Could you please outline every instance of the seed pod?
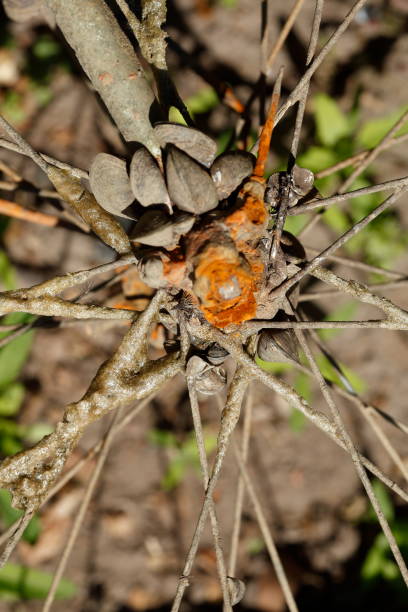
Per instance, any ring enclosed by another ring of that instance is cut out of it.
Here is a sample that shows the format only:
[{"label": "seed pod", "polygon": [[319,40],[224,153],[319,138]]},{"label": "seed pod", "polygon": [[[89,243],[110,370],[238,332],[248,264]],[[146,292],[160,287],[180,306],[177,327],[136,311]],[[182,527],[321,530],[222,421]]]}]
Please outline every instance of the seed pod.
[{"label": "seed pod", "polygon": [[215,186],[209,174],[196,162],[190,157],[170,144],[166,162],[166,172],[168,189],[172,202],[180,209],[198,215],[203,214],[217,207],[218,203],[218,198]]},{"label": "seed pod", "polygon": [[209,365],[207,362],[197,355],[193,355],[188,361],[186,369],[187,377],[194,379],[197,391],[198,391],[204,395],[212,395],[221,392],[227,381],[225,369],[218,367]]},{"label": "seed pod", "polygon": [[199,162],[209,168],[215,158],[217,147],[216,143],[210,138],[198,130],[175,123],[163,123],[155,124],[154,130],[157,138],[161,146],[164,147],[169,144],[175,145],[186,153],[191,157]]},{"label": "seed pod", "polygon": [[255,158],[252,154],[242,151],[229,151],[218,156],[212,165],[210,172],[217,190],[218,198],[221,200],[227,198],[241,183],[246,177],[250,176],[253,170],[255,162]]},{"label": "seed pod", "polygon": [[289,261],[294,258],[302,260],[305,259],[306,255],[303,245],[300,242],[294,235],[286,231],[282,231],[281,246],[286,260]]},{"label": "seed pod", "polygon": [[188,232],[195,222],[195,216],[183,213],[172,216],[160,209],[152,209],[144,213],[135,226],[131,236],[132,240],[146,245],[166,247],[177,244],[180,236]]},{"label": "seed pod", "polygon": [[264,361],[282,363],[288,363],[299,362],[298,346],[296,337],[292,329],[265,329],[260,332],[258,337],[257,352],[257,356]]},{"label": "seed pod", "polygon": [[[299,199],[307,194],[312,189],[314,180],[314,174],[309,170],[295,165],[292,171],[292,178],[289,193],[289,198],[288,203],[289,207],[295,206]],[[275,207],[279,205],[281,196],[281,188],[283,183],[288,180],[288,173],[285,171],[273,173],[267,181],[267,187],[265,193],[265,201],[270,205]]]},{"label": "seed pod", "polygon": [[230,595],[231,605],[234,606],[240,602],[244,596],[246,589],[245,583],[241,580],[237,578],[228,576],[227,579],[228,590]]},{"label": "seed pod", "polygon": [[206,358],[210,364],[215,365],[221,365],[225,360],[229,353],[226,350],[216,343],[212,343],[206,350],[205,354]]},{"label": "seed pod", "polygon": [[92,191],[100,205],[110,213],[127,218],[132,218],[122,213],[134,200],[134,196],[131,189],[125,161],[107,153],[99,153],[94,159],[91,165],[89,175],[89,179]]},{"label": "seed pod", "polygon": [[140,276],[143,282],[152,288],[156,288],[165,287],[167,284],[163,274],[163,263],[159,256],[152,255],[144,257],[139,261],[138,266],[140,272]]},{"label": "seed pod", "polygon": [[305,196],[308,192],[312,189],[314,181],[314,176],[313,172],[308,169],[299,167],[300,166],[295,165],[293,169],[292,175],[293,179],[293,188],[297,195],[301,197]]},{"label": "seed pod", "polygon": [[165,204],[171,212],[172,208],[163,175],[153,157],[145,147],[141,147],[133,155],[130,166],[130,183],[133,194],[140,204],[145,207],[156,204]]}]

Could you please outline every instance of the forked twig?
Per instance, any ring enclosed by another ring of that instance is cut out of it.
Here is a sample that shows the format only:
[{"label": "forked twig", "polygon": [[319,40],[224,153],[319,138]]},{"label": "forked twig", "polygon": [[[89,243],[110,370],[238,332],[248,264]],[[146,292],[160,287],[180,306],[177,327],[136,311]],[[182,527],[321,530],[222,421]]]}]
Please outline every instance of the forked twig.
[{"label": "forked twig", "polygon": [[[240,475],[238,480],[234,510],[234,518],[231,538],[229,559],[228,566],[228,572],[229,576],[235,576],[240,532],[245,489],[243,477]],[[252,415],[253,402],[251,394],[251,385],[249,384],[244,405],[244,414],[242,432],[242,441],[241,454],[243,463],[246,464],[249,449]],[[220,410],[223,410],[219,395],[217,398]]]},{"label": "forked twig", "polygon": [[306,263],[301,270],[290,277],[282,283],[270,293],[270,299],[283,297],[292,286],[303,278],[307,274],[311,272],[324,261],[327,256],[331,255],[339,248],[369,224],[374,219],[393,204],[406,190],[406,187],[397,190],[369,214],[344,233],[328,247],[311,260]]},{"label": "forked twig", "polygon": [[193,537],[186,559],[181,578],[179,580],[176,593],[171,610],[171,612],[177,612],[180,607],[185,590],[189,583],[189,578],[209,510],[212,497],[229,443],[230,437],[235,427],[238,420],[243,399],[249,380],[240,367],[238,368],[230,385],[227,400],[222,414],[215,459],[202,507],[197,523]]},{"label": "forked twig", "polygon": [[[339,411],[332,397],[329,389],[321,373],[302,331],[295,330],[297,338],[305,354],[314,373],[326,402],[330,409],[335,424],[348,452],[352,459],[357,472],[370,500],[379,522],[405,582],[408,587],[408,570],[391,529],[379,503],[363,465],[360,457],[349,435],[342,419]],[[292,314],[295,314],[292,308]]]},{"label": "forked twig", "polygon": [[85,493],[71,529],[69,535],[64,551],[60,559],[53,577],[52,583],[43,606],[42,612],[49,612],[55,598],[56,592],[74,545],[78,536],[84,520],[85,515],[94,492],[99,478],[115,436],[114,432],[114,428],[120,418],[122,409],[118,409],[114,415],[107,435],[104,439],[100,453],[91,477],[85,491]]},{"label": "forked twig", "polygon": [[[209,471],[201,420],[194,378],[187,377],[187,384],[198,450],[203,479],[204,491],[207,489],[209,480]],[[211,497],[209,511],[215,551],[216,553],[217,565],[222,592],[225,612],[230,612],[232,609],[228,587],[227,576],[220,536],[219,524],[213,499]]]}]

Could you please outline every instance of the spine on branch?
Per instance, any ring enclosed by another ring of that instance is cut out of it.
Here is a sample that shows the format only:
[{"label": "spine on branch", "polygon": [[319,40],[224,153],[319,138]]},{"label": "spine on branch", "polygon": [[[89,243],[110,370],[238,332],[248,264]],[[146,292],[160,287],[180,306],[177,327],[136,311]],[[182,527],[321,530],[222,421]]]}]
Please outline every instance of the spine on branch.
[{"label": "spine on branch", "polygon": [[73,49],[82,67],[104,102],[117,126],[126,141],[137,141],[143,143],[156,157],[160,152],[149,118],[150,110],[154,100],[154,95],[144,75],[143,70],[133,49],[110,10],[102,0],[45,0],[46,6],[53,11],[57,23],[67,41]]}]

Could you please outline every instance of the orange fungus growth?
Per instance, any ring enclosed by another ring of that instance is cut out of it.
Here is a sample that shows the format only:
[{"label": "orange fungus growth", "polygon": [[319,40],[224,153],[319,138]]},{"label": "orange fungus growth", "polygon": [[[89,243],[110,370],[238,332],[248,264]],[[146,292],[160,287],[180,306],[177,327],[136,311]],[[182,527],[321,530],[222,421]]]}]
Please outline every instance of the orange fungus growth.
[{"label": "orange fungus growth", "polygon": [[222,328],[230,324],[238,324],[254,317],[256,312],[255,285],[251,271],[232,246],[217,245],[219,246],[210,245],[200,253],[195,271],[194,292],[200,301],[200,307],[208,321],[217,327]]}]

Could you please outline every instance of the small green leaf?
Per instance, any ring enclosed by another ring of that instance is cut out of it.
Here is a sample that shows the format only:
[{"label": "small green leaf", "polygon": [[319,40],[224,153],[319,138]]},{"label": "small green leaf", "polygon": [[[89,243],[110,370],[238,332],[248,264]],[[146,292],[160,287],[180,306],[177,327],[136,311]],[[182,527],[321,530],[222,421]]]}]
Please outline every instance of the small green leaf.
[{"label": "small green leaf", "polygon": [[12,383],[0,391],[0,416],[11,416],[17,414],[20,408],[24,398],[25,392],[24,386],[20,383]]},{"label": "small green leaf", "polygon": [[310,169],[313,173],[328,168],[337,163],[339,159],[335,151],[324,147],[312,146],[299,156],[297,163],[302,167]]},{"label": "small green leaf", "polygon": [[[395,514],[394,507],[388,492],[382,482],[377,479],[375,479],[372,484],[374,492],[378,500],[380,506],[384,514],[386,519],[390,522],[394,522]],[[374,523],[378,521],[377,517],[372,507],[370,506],[367,512],[366,520]]]},{"label": "small green leaf", "polygon": [[361,569],[361,576],[364,581],[371,581],[381,575],[386,553],[382,547],[378,545],[379,541],[379,537],[378,535],[373,544],[369,550],[366,557]]},{"label": "small green leaf", "polygon": [[177,440],[173,433],[163,429],[152,429],[148,435],[150,442],[158,446],[166,448],[177,448],[178,444]]},{"label": "small green leaf", "polygon": [[296,433],[300,433],[304,430],[306,423],[306,418],[304,414],[299,410],[297,408],[293,408],[288,422],[291,430]]},{"label": "small green leaf", "polygon": [[173,459],[172,459],[164,476],[161,482],[161,486],[165,491],[169,491],[173,489],[180,484],[183,479],[185,473],[186,467],[186,461],[184,457],[179,455]]},{"label": "small green leaf", "polygon": [[4,387],[14,381],[19,375],[27,359],[31,347],[34,331],[28,331],[28,332],[18,337],[2,348],[0,350],[0,388]]},{"label": "small green leaf", "polygon": [[[8,527],[23,515],[23,511],[13,508],[11,504],[11,496],[10,492],[0,488],[0,515],[6,527]],[[28,524],[23,534],[23,539],[32,544],[35,543],[41,531],[40,519],[35,515]]]},{"label": "small green leaf", "polygon": [[205,87],[200,90],[194,95],[190,97],[186,100],[186,105],[190,114],[193,116],[197,114],[203,114],[209,112],[215,108],[219,103],[219,99],[215,90],[211,87]]},{"label": "small green leaf", "polygon": [[[376,146],[383,138],[403,114],[407,110],[408,106],[405,106],[384,117],[377,118],[367,122],[362,126],[357,135],[357,144],[363,148],[371,149]],[[408,133],[408,120],[396,135],[399,136]]]},{"label": "small green leaf", "polygon": [[342,233],[346,231],[350,227],[350,223],[348,218],[346,214],[336,205],[329,208],[323,213],[322,218],[326,224],[330,227],[336,232]]},{"label": "small green leaf", "polygon": [[[11,593],[16,593],[20,599],[42,599],[46,597],[52,583],[53,575],[49,573],[29,568],[17,564],[7,563],[0,571],[0,588]],[[57,589],[56,596],[57,599],[66,599],[74,596],[76,592],[76,586],[70,581],[66,579],[62,579]]]},{"label": "small green leaf", "polygon": [[256,356],[255,360],[256,364],[266,371],[276,375],[278,375],[293,368],[293,366],[289,363],[268,362],[263,360]]},{"label": "small green leaf", "polygon": [[349,136],[353,127],[352,123],[349,119],[342,111],[334,99],[322,93],[315,96],[313,102],[318,140],[324,145],[330,147],[334,145],[343,137]]},{"label": "small green leaf", "polygon": [[32,48],[33,55],[38,59],[43,60],[47,59],[51,59],[58,55],[61,50],[60,46],[56,40],[50,36],[45,35],[38,38],[34,44]]},{"label": "small green leaf", "polygon": [[264,551],[265,549],[265,544],[263,539],[261,538],[254,537],[249,539],[246,545],[247,553],[252,556],[254,556]]},{"label": "small green leaf", "polygon": [[183,125],[187,125],[186,121],[185,120],[181,113],[176,107],[172,106],[171,106],[169,110],[168,120],[173,123],[177,123]]},{"label": "small green leaf", "polygon": [[[357,305],[355,302],[347,301],[336,308],[324,317],[324,321],[349,321],[355,313],[357,309]],[[322,329],[318,332],[321,338],[326,339],[330,338],[337,335],[339,333],[341,333],[341,329]]]},{"label": "small green leaf", "polygon": [[310,216],[305,214],[303,215],[301,214],[299,215],[288,216],[286,219],[284,229],[290,233],[296,236],[303,228],[309,220]]},{"label": "small green leaf", "polygon": [[1,283],[4,287],[5,290],[10,290],[14,289],[16,285],[14,269],[11,264],[7,256],[4,251],[0,251],[0,279]]},{"label": "small green leaf", "polygon": [[0,431],[0,454],[6,456],[11,456],[22,450],[23,446],[20,440],[14,437],[4,433]]},{"label": "small green leaf", "polygon": [[24,434],[24,440],[31,445],[35,444],[45,436],[48,435],[54,431],[53,427],[46,423],[36,423],[32,425],[27,426]]}]

